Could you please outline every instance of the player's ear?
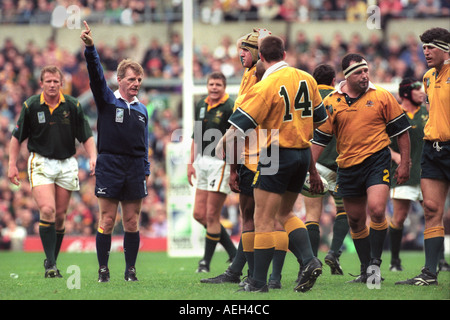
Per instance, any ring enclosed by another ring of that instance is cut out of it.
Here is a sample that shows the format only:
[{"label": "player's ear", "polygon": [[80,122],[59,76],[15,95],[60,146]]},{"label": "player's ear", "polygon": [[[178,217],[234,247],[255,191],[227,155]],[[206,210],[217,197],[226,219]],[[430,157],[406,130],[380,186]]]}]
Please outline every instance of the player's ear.
[{"label": "player's ear", "polygon": [[259,53],[259,57],[262,62],[265,62],[266,60],[262,54],[261,53],[260,51]]}]

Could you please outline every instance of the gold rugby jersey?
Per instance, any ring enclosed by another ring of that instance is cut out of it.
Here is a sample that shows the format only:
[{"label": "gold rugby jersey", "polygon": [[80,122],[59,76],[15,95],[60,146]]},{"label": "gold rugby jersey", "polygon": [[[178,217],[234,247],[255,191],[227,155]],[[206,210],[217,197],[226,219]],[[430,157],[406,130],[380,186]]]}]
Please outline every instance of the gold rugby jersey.
[{"label": "gold rugby jersey", "polygon": [[410,125],[401,107],[393,95],[386,90],[369,82],[369,88],[361,97],[349,105],[346,99],[346,95],[340,90],[346,81],[342,81],[336,90],[326,97],[323,102],[326,107],[329,116],[327,120],[320,128],[316,129],[313,142],[324,147],[330,142],[334,134],[336,138],[336,148],[339,155],[336,160],[339,168],[347,168],[358,164],[362,162],[368,157],[378,151],[386,147],[391,143],[390,138],[395,136],[409,129]]},{"label": "gold rugby jersey", "polygon": [[[256,172],[259,158],[259,144],[253,141],[258,141],[258,137],[257,133],[258,131],[256,129],[251,141],[246,137],[245,142],[244,149],[242,153],[243,160],[243,164],[251,171]],[[246,70],[243,76],[236,101],[235,100],[234,111],[238,108],[246,93],[253,85],[257,83],[256,70],[256,64],[254,66]]]},{"label": "gold rugby jersey", "polygon": [[[248,129],[254,129],[259,126],[259,130],[265,130],[266,138],[261,143],[261,148],[270,146],[274,139],[280,148],[292,148],[301,149],[310,147],[315,123],[322,123],[327,117],[318,88],[317,83],[311,75],[301,70],[289,66],[283,61],[270,67],[265,73],[262,80],[249,89],[240,105],[228,121],[242,132],[248,134]],[[272,137],[272,129],[278,130]]]},{"label": "gold rugby jersey", "polygon": [[243,76],[238,93],[238,95],[240,95],[245,94],[256,82],[257,84],[257,78],[255,74],[256,72],[256,64],[251,67],[252,68],[247,68]]},{"label": "gold rugby jersey", "polygon": [[424,129],[424,140],[445,142],[446,141],[450,141],[450,60],[446,60],[439,74],[434,67],[427,71],[423,78],[424,89],[427,96],[427,103],[429,103],[429,119]]}]

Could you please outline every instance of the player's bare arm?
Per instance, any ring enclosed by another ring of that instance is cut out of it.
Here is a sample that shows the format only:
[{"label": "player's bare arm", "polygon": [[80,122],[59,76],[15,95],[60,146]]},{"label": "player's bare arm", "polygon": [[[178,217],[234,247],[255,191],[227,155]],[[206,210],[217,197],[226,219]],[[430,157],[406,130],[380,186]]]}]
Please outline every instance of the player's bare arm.
[{"label": "player's bare arm", "polygon": [[400,163],[396,170],[395,175],[398,184],[402,184],[409,180],[410,170],[410,140],[408,131],[406,131],[399,135],[398,134],[397,140],[399,148],[400,154]]},{"label": "player's bare arm", "polygon": [[9,159],[9,164],[8,177],[11,182],[12,183],[16,185],[20,185],[19,178],[19,174],[17,166],[17,161],[20,149],[20,144],[17,138],[13,136],[12,137],[10,142]]}]

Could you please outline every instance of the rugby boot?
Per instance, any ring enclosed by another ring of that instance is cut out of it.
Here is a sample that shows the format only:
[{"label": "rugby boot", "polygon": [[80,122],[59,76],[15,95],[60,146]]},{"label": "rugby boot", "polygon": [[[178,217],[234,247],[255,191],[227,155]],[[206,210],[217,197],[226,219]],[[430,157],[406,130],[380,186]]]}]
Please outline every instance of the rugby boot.
[{"label": "rugby boot", "polygon": [[413,278],[402,281],[397,282],[394,284],[399,285],[410,285],[421,286],[438,285],[437,277],[438,276],[431,273],[428,268],[424,267],[421,271],[421,274]]},{"label": "rugby boot", "polygon": [[339,255],[335,254],[335,253],[330,251],[325,257],[324,260],[326,264],[330,267],[331,273],[333,275],[343,275],[343,271],[340,265],[339,259]]},{"label": "rugby boot", "polygon": [[236,291],[239,292],[255,292],[266,293],[269,291],[268,286],[267,284],[266,284],[261,287],[257,287],[254,280],[250,278],[248,278],[247,282],[244,287]]},{"label": "rugby boot", "polygon": [[361,271],[362,272],[358,275],[349,274],[354,277],[356,278],[354,279],[346,282],[349,283],[366,283],[367,281],[367,270],[366,266],[361,265],[360,269]]},{"label": "rugby boot", "polygon": [[201,279],[200,282],[203,283],[211,283],[215,284],[226,283],[240,283],[240,273],[237,273],[232,271],[228,268],[224,273],[215,277],[211,278]]},{"label": "rugby boot", "polygon": [[314,257],[304,266],[304,268],[302,271],[302,276],[301,274],[300,280],[296,287],[294,289],[295,291],[299,292],[305,292],[310,290],[314,285],[317,279],[322,273],[322,264],[318,258]]},{"label": "rugby boot", "polygon": [[198,267],[196,271],[196,273],[206,273],[210,272],[209,266],[205,260],[200,260],[199,263]]},{"label": "rugby boot", "polygon": [[45,274],[45,278],[62,278],[59,271],[56,266],[56,264],[52,265],[49,264],[47,259],[45,259],[44,262]]},{"label": "rugby boot", "polygon": [[403,271],[403,268],[401,264],[401,260],[399,259],[392,259],[390,265],[389,270],[395,272],[399,271]]},{"label": "rugby boot", "polygon": [[133,282],[138,281],[137,277],[136,276],[136,270],[134,266],[131,267],[127,269],[125,273],[125,281],[128,281]]},{"label": "rugby boot", "polygon": [[105,266],[101,266],[99,269],[98,274],[99,274],[98,278],[98,282],[109,282],[110,280],[110,276],[109,269]]},{"label": "rugby boot", "polygon": [[438,266],[438,270],[441,271],[450,271],[450,266],[445,259],[441,259],[439,262]]}]

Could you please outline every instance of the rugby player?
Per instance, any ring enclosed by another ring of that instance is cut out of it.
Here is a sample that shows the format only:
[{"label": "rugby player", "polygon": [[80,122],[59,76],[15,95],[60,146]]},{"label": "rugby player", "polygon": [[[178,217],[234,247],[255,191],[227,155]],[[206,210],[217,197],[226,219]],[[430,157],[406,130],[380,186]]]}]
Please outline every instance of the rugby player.
[{"label": "rugby player", "polygon": [[230,172],[229,165],[224,161],[216,158],[214,153],[215,145],[219,139],[212,141],[212,134],[216,133],[222,136],[229,125],[228,121],[233,109],[234,101],[226,91],[226,77],[220,72],[212,72],[207,79],[207,85],[208,95],[197,103],[195,107],[195,122],[191,145],[190,162],[187,167],[187,174],[190,185],[194,185],[193,178],[197,178],[193,213],[194,219],[206,228],[204,255],[199,262],[196,272],[209,272],[211,261],[218,243],[222,244],[229,256],[230,263],[234,258],[236,254],[236,249],[227,231],[220,221],[221,211],[227,196],[231,191],[228,183]]},{"label": "rugby player", "polygon": [[[402,271],[401,259],[399,255],[403,233],[403,225],[411,206],[411,201],[417,201],[422,204],[423,197],[420,188],[420,163],[423,141],[423,130],[428,118],[428,113],[424,105],[425,95],[423,91],[421,82],[413,78],[405,78],[400,82],[398,91],[401,102],[401,106],[405,113],[411,126],[409,130],[411,148],[411,162],[410,179],[402,185],[397,185],[396,178],[392,179],[390,194],[393,205],[393,215],[389,225],[389,237],[391,253],[390,271]],[[394,172],[401,161],[397,142],[394,138],[389,149],[391,149],[392,167],[391,172]]]},{"label": "rugby player", "polygon": [[[390,137],[397,137],[402,160],[395,174],[399,185],[409,180],[410,150],[408,130],[410,126],[400,106],[394,96],[384,89],[373,84],[369,79],[369,68],[365,59],[360,54],[346,54],[342,61],[342,67],[345,78],[333,93],[326,97],[324,101],[329,117],[325,124],[316,130],[314,137],[315,145],[325,147],[330,141],[334,135],[336,139],[338,174],[335,192],[343,199],[352,236],[361,266],[361,273],[353,282],[367,282],[367,270],[370,265],[376,273],[376,277],[381,281],[380,267],[384,241],[388,227],[385,215],[385,210],[389,194],[390,178],[390,165],[391,159],[388,147],[390,143]],[[370,228],[366,225],[366,217],[367,213],[371,217]]]},{"label": "rugby player", "polygon": [[40,83],[42,90],[41,94],[31,96],[24,103],[16,126],[12,133],[9,154],[9,166],[8,177],[13,184],[20,185],[17,164],[21,143],[28,138],[27,146],[30,153],[28,161],[28,175],[32,191],[32,195],[39,209],[39,234],[46,257],[44,264],[46,278],[62,277],[56,266],[56,262],[64,236],[65,228],[65,217],[69,204],[72,191],[79,191],[78,164],[74,156],[76,152],[75,140],[81,141],[89,156],[90,174],[93,175],[95,171],[96,151],[95,143],[91,129],[80,104],[75,98],[62,93],[63,81],[63,74],[57,66],[46,66],[41,70]]},{"label": "rugby player", "polygon": [[279,221],[288,234],[290,247],[299,261],[303,261],[305,265],[301,281],[294,289],[303,292],[312,288],[322,269],[320,261],[313,255],[307,231],[303,222],[292,213],[292,208],[302,188],[311,161],[310,143],[315,125],[322,123],[327,117],[316,83],[312,76],[303,71],[288,66],[284,60],[286,55],[283,41],[280,37],[268,36],[259,41],[260,57],[266,71],[262,79],[247,92],[239,108],[234,112],[229,121],[232,125],[216,149],[216,154],[225,156],[224,151],[235,143],[237,133],[246,134],[257,128],[262,134],[266,133],[266,139],[261,141],[259,162],[253,183],[255,204],[254,221],[255,225],[254,248],[254,267],[253,274],[242,291],[268,292],[267,274],[275,249],[275,218]]},{"label": "rugby player", "polygon": [[424,142],[421,163],[421,185],[425,218],[424,242],[425,258],[425,265],[418,276],[404,281],[397,282],[396,284],[421,285],[437,285],[437,268],[444,241],[444,233],[443,218],[445,203],[448,194],[450,183],[450,52],[450,32],[442,28],[431,28],[423,33],[420,38],[423,44],[423,50],[427,64],[430,68],[423,77],[423,81],[429,117],[424,129]]}]

